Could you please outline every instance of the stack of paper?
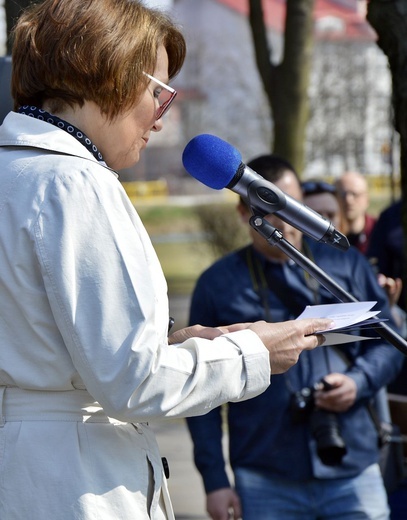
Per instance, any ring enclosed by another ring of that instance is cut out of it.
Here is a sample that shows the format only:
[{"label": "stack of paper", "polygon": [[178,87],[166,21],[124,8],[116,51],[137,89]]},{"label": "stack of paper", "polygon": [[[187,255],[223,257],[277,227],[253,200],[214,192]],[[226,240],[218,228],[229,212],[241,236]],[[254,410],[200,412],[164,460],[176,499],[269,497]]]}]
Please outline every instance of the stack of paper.
[{"label": "stack of paper", "polygon": [[372,307],[378,302],[372,301],[369,302],[357,302],[330,304],[323,305],[307,306],[297,319],[310,318],[329,318],[335,323],[334,327],[330,329],[318,331],[317,333],[323,334],[326,339],[323,345],[328,345],[344,343],[369,339],[373,337],[358,336],[346,333],[356,329],[358,330],[378,325],[382,320],[376,318],[380,311],[371,311]]}]

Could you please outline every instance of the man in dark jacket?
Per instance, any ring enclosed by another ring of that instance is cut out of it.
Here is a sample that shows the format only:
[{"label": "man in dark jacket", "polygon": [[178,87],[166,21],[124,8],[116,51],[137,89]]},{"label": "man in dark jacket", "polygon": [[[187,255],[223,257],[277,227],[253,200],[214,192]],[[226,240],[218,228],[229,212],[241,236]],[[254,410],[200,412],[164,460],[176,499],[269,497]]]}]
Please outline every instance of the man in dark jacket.
[{"label": "man in dark jacket", "polygon": [[[395,377],[402,361],[401,353],[374,334],[375,338],[333,347],[326,347],[303,353],[298,363],[285,374],[273,376],[271,386],[264,394],[247,402],[229,403],[227,410],[230,461],[235,483],[233,488],[227,474],[222,446],[222,415],[219,407],[206,415],[187,419],[194,445],[195,463],[202,476],[207,496],[207,509],[213,519],[239,518],[242,512],[244,520],[260,520],[379,519],[383,520],[389,517],[386,494],[378,465],[378,437],[367,406],[379,390]],[[332,295],[286,256],[278,247],[269,245],[257,232],[251,229],[252,244],[222,258],[201,275],[194,290],[189,321],[209,326],[262,319],[269,321],[280,321],[295,318],[307,305],[338,303]],[[345,289],[361,301],[378,301],[375,310],[381,310],[381,317],[392,320],[387,299],[365,257],[352,247],[347,253],[302,237],[302,233],[270,214],[266,220],[283,232],[283,237],[300,250]],[[295,199],[302,199],[299,179],[290,165],[274,156],[262,156],[248,165]],[[241,201],[238,208],[243,220],[247,223],[251,215],[250,209]]]}]

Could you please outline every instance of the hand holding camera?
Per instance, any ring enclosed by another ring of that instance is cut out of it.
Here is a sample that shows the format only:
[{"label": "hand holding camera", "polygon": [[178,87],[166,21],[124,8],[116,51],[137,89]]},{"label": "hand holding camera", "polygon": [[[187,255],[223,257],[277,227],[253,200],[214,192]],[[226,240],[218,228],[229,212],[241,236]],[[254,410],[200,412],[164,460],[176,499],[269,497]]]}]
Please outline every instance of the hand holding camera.
[{"label": "hand holding camera", "polygon": [[355,381],[350,377],[341,373],[331,373],[326,375],[323,380],[325,385],[324,388],[318,389],[317,387],[315,394],[315,405],[320,408],[333,412],[340,413],[347,411],[355,402],[357,394],[357,387]]},{"label": "hand holding camera", "polygon": [[343,374],[335,373],[328,375],[310,387],[306,387],[291,395],[291,409],[293,421],[298,423],[308,421],[313,436],[316,442],[318,455],[323,463],[330,466],[340,464],[347,451],[345,443],[341,436],[337,413],[345,411],[354,403],[356,396],[356,385],[351,378]]}]

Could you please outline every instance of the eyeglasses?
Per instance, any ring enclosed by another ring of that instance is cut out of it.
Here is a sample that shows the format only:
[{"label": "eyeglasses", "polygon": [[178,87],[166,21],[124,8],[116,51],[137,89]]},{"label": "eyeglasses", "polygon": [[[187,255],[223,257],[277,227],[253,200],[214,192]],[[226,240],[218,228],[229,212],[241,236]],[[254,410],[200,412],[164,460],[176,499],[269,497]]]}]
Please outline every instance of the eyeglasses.
[{"label": "eyeglasses", "polygon": [[155,89],[154,93],[154,97],[159,101],[159,106],[156,112],[155,118],[158,120],[163,117],[170,107],[175,98],[177,94],[176,90],[157,79],[151,75],[144,72],[142,73],[152,81],[158,84],[162,88],[157,92]]},{"label": "eyeglasses", "polygon": [[340,190],[339,193],[340,196],[344,199],[351,197],[355,199],[357,199],[365,195],[366,195],[367,192],[365,191],[360,192],[356,192],[348,190],[343,190],[345,191]]},{"label": "eyeglasses", "polygon": [[326,182],[322,181],[306,181],[301,184],[302,190],[304,195],[312,195],[325,193],[329,193],[336,194],[337,191],[335,186]]}]

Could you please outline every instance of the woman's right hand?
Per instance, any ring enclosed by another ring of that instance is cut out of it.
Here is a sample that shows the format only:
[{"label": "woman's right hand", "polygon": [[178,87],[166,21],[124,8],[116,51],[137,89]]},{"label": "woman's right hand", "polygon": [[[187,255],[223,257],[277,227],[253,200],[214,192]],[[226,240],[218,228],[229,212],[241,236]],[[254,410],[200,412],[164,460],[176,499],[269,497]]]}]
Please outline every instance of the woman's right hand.
[{"label": "woman's right hand", "polygon": [[303,350],[311,350],[323,344],[326,338],[321,334],[314,334],[318,331],[325,330],[332,328],[333,324],[332,320],[319,318],[309,318],[297,320],[275,323],[269,323],[261,321],[250,324],[247,328],[254,331],[260,338],[269,351],[270,358],[271,374],[278,374],[286,371],[292,366],[297,363],[299,356]]}]

